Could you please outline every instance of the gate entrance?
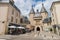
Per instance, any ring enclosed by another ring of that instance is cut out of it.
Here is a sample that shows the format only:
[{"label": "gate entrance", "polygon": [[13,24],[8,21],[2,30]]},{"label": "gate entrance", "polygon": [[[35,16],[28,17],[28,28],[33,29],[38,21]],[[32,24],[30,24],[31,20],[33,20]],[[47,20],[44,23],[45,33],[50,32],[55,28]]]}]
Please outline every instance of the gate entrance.
[{"label": "gate entrance", "polygon": [[40,31],[40,28],[38,27],[35,29],[38,31]]},{"label": "gate entrance", "polygon": [[40,27],[37,27],[36,29],[38,36],[40,33]]}]

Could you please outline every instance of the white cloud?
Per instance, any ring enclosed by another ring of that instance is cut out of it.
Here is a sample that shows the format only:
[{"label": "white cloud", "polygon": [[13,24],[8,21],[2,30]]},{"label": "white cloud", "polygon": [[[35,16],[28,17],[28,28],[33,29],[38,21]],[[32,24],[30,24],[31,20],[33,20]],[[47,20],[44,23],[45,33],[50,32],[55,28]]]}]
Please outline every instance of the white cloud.
[{"label": "white cloud", "polygon": [[21,11],[22,13],[22,15],[27,15],[28,14],[30,9],[31,9],[32,3],[33,3],[32,0],[15,0],[15,3]]},{"label": "white cloud", "polygon": [[[45,9],[49,12],[48,15],[49,13],[49,17],[50,16],[50,12],[51,14],[50,9],[52,2],[57,1],[59,0],[46,0],[44,3],[43,1]],[[41,10],[42,5],[41,7],[42,3],[40,3],[35,6],[35,11],[37,9]]]},{"label": "white cloud", "polygon": [[38,10],[40,11],[42,6],[41,4],[43,3],[39,3],[39,4],[35,6],[35,11]]},{"label": "white cloud", "polygon": [[13,0],[15,1],[17,0]]},{"label": "white cloud", "polygon": [[45,7],[49,13],[49,17],[50,15],[51,11],[50,13],[50,8],[53,2],[56,1],[60,1],[58,0],[46,0],[44,4],[45,4]]},{"label": "white cloud", "polygon": [[[28,14],[30,10],[32,5],[35,4],[37,5],[34,7],[35,11],[38,9],[41,10],[42,5],[41,7],[42,2],[38,1],[40,2],[37,2],[37,3],[31,0],[14,0],[15,2],[15,3],[21,11],[23,16],[24,14],[25,16],[28,15]],[[46,0],[44,3],[45,8],[47,9],[50,14],[50,10],[49,9],[53,1],[59,1],[57,0]]]}]

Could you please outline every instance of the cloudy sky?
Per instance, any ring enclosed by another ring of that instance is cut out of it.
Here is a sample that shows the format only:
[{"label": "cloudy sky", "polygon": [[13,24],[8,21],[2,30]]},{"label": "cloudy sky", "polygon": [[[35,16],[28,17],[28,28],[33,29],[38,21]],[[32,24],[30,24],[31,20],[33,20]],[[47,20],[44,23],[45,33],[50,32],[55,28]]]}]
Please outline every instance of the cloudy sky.
[{"label": "cloudy sky", "polygon": [[22,15],[27,16],[28,16],[28,15],[30,11],[32,6],[33,6],[33,7],[35,11],[35,13],[38,8],[39,10],[40,12],[42,5],[42,1],[44,4],[44,6],[49,13],[50,16],[50,10],[49,10],[51,6],[52,2],[57,1],[59,0],[14,0],[16,5],[21,11]]}]

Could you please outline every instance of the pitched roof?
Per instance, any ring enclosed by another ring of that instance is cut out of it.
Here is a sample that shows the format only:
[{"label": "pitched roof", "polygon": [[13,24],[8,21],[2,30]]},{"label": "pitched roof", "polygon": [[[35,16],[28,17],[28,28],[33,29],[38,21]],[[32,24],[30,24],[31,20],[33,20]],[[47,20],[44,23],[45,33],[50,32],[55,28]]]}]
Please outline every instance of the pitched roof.
[{"label": "pitched roof", "polygon": [[31,13],[35,14],[33,7],[32,8],[30,11],[30,15]]},{"label": "pitched roof", "polygon": [[0,0],[0,3],[10,3],[16,10],[20,12],[20,11],[16,5],[15,5],[13,0],[12,1],[10,0]]},{"label": "pitched roof", "polygon": [[51,11],[53,4],[58,3],[60,3],[60,1],[54,1],[51,6],[50,9]]},{"label": "pitched roof", "polygon": [[42,7],[40,12],[47,12],[44,6],[44,4],[42,4]]}]

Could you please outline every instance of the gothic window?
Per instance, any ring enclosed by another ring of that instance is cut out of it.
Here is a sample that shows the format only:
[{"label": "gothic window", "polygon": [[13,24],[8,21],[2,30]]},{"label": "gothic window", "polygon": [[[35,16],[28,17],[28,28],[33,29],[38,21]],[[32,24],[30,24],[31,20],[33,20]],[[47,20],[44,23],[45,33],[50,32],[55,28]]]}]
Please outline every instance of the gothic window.
[{"label": "gothic window", "polygon": [[16,13],[16,18],[18,15],[18,13]]},{"label": "gothic window", "polygon": [[23,23],[23,19],[21,17],[20,22]]},{"label": "gothic window", "polygon": [[13,22],[13,17],[11,17],[11,22]]},{"label": "gothic window", "polygon": [[53,16],[54,16],[53,12],[52,15]]},{"label": "gothic window", "polygon": [[54,22],[54,19],[53,20]]},{"label": "gothic window", "polygon": [[14,10],[12,10],[12,14],[14,14]]},{"label": "gothic window", "polygon": [[16,24],[18,20],[16,18]]}]

